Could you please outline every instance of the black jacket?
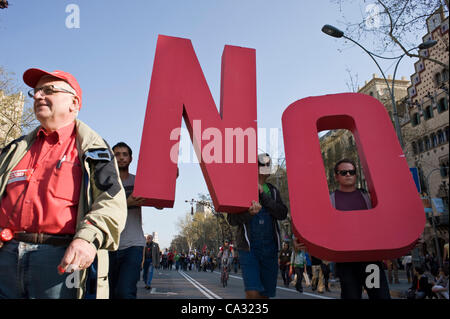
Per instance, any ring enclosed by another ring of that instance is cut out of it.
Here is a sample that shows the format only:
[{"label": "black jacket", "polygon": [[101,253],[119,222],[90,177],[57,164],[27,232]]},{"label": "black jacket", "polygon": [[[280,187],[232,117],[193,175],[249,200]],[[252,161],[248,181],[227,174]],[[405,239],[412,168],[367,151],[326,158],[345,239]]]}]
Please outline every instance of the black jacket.
[{"label": "black jacket", "polygon": [[[284,205],[279,192],[276,187],[269,183],[268,184],[271,195],[264,193],[259,193],[259,201],[264,208],[269,212],[272,218],[273,233],[274,239],[277,243],[279,251],[281,248],[279,227],[277,221],[280,220],[284,220],[287,216],[288,208]],[[236,245],[236,249],[250,251],[250,234],[249,232],[250,222],[253,217],[248,211],[241,212],[243,213],[228,214],[227,219],[230,225],[238,227],[237,232]]]}]

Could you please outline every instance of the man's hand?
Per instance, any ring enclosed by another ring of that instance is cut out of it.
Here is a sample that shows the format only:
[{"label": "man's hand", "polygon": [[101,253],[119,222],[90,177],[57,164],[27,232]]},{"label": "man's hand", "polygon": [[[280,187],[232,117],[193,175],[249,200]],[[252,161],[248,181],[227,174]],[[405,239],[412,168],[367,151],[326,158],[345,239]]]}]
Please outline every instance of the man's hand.
[{"label": "man's hand", "polygon": [[58,271],[61,275],[66,271],[69,265],[73,265],[75,267],[79,270],[86,269],[91,265],[95,258],[97,252],[95,248],[92,244],[87,241],[80,238],[75,238],[70,244],[66,250],[65,254],[62,259],[58,267]]},{"label": "man's hand", "polygon": [[253,200],[252,202],[252,206],[248,209],[248,211],[251,215],[255,215],[260,211],[262,207],[259,202],[257,202]]},{"label": "man's hand", "polygon": [[131,195],[127,198],[127,205],[128,207],[133,206],[141,206],[145,204],[146,199],[141,197],[135,197]]}]

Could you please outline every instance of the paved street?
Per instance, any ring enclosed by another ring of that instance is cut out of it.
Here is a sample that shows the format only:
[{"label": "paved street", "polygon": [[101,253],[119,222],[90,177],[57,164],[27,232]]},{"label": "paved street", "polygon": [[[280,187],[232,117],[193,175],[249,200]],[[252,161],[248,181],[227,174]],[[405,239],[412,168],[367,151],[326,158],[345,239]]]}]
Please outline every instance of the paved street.
[{"label": "paved street", "polygon": [[[213,273],[194,270],[190,271],[183,271],[155,269],[152,284],[152,289],[148,290],[144,288],[144,281],[138,282],[138,299],[245,299],[244,287],[242,277],[239,271],[236,275],[233,271],[230,275],[227,288],[223,288],[220,283],[220,272],[217,268]],[[312,291],[312,289],[304,287],[304,293],[297,292],[293,286],[284,287],[281,277],[279,277],[277,288],[277,296],[273,299],[314,299],[318,300],[335,299],[340,299],[339,281],[331,280],[331,292],[326,292],[322,294]],[[394,284],[390,285],[392,298],[396,299],[401,297],[400,292],[406,290],[409,286],[403,271],[399,271],[400,284]],[[368,298],[364,292],[363,299]]]}]

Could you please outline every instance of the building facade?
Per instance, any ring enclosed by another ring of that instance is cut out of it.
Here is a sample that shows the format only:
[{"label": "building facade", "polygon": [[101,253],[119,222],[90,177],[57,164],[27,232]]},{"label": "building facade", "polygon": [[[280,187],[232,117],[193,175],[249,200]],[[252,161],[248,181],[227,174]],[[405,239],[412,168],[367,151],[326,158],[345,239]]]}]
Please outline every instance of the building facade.
[{"label": "building facade", "polygon": [[2,91],[0,89],[0,149],[1,149],[14,139],[20,137],[21,133],[22,117],[24,106],[25,99],[23,94],[21,92],[17,94],[11,95],[7,95]]},{"label": "building facade", "polygon": [[[408,90],[408,97],[405,103],[407,111],[400,120],[405,144],[404,151],[409,167],[416,167],[418,170],[423,199],[431,198],[435,217],[432,221],[429,212],[423,238],[425,244],[424,253],[442,254],[442,246],[448,239],[448,223],[449,143],[449,71],[448,67],[449,55],[449,20],[444,15],[442,10],[438,10],[434,15],[427,19],[427,34],[422,38],[423,42],[436,39],[437,44],[428,49],[420,50],[419,55],[442,62],[445,66],[427,59],[421,58],[414,63],[415,71],[411,76],[411,84]],[[437,237],[439,249],[435,247],[435,237]]]}]

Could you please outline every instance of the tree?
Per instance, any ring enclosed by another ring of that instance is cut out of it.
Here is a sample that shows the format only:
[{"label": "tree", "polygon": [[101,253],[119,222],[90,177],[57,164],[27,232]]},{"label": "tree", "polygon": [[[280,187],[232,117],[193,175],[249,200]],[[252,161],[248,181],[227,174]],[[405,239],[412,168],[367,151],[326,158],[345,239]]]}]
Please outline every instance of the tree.
[{"label": "tree", "polygon": [[30,100],[25,98],[22,86],[17,84],[13,73],[8,72],[4,68],[0,66],[0,148],[2,148],[12,140],[27,132],[32,128],[34,128],[37,124],[31,104]]},{"label": "tree", "polygon": [[[449,0],[376,0],[375,3],[368,3],[364,1],[333,0],[331,1],[338,4],[344,20],[340,22],[344,27],[344,31],[345,35],[359,42],[371,43],[374,51],[381,54],[387,52],[401,52],[410,57],[423,58],[434,62],[442,66],[447,70],[449,69],[448,63],[436,60],[426,56],[420,55],[409,50],[415,47],[422,42],[421,36],[426,33],[426,21],[437,12],[441,12],[445,15],[448,15],[449,9]],[[352,18],[353,21],[348,20],[344,11],[346,6],[354,6],[355,2],[359,2],[362,13],[360,17]],[[361,5],[365,6],[363,11]]]}]

